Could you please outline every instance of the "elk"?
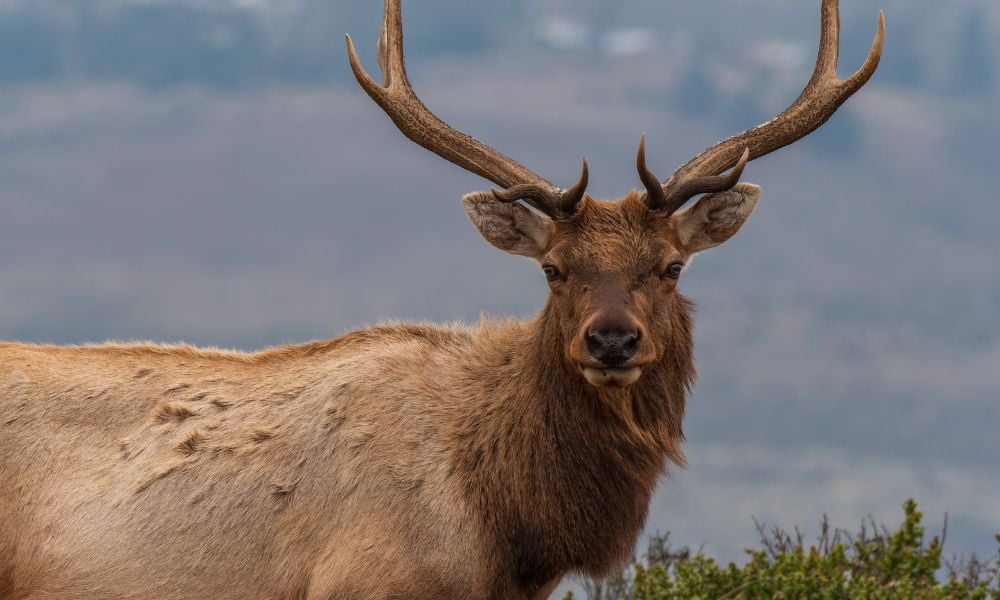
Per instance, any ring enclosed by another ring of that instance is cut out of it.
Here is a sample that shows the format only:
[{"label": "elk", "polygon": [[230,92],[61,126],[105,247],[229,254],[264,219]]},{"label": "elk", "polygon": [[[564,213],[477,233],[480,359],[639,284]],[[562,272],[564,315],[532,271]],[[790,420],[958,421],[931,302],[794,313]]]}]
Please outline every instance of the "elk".
[{"label": "elk", "polygon": [[771,121],[714,144],[662,181],[647,167],[644,142],[639,145],[636,168],[644,189],[612,201],[596,201],[587,194],[587,162],[575,186],[560,189],[503,154],[448,126],[423,105],[409,84],[404,65],[400,0],[386,0],[378,51],[382,84],[363,69],[349,36],[349,64],[361,86],[410,140],[499,186],[462,198],[468,215],[487,241],[504,251],[538,260],[549,284],[548,300],[540,314],[529,320],[484,320],[474,327],[386,323],[322,341],[251,353],[144,344],[109,344],[67,347],[0,343],[0,598],[262,599],[267,598],[545,598],[568,572],[598,576],[627,559],[643,526],[654,486],[670,465],[684,465],[682,422],[692,380],[692,304],[678,290],[678,280],[691,256],[733,237],[755,207],[761,188],[739,181],[746,163],[794,142],[819,127],[874,74],[882,54],[883,15],[866,61],[854,75],[838,80],[839,1],[822,0],[819,51],[814,73],[799,98]]}]

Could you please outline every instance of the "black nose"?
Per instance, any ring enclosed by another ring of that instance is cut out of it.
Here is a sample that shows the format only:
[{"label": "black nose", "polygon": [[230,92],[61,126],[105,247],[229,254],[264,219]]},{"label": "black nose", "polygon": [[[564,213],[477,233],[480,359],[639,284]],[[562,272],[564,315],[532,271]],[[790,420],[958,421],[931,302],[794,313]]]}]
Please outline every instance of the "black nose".
[{"label": "black nose", "polygon": [[590,355],[607,367],[618,367],[634,356],[638,347],[639,333],[637,329],[604,328],[587,330],[586,341]]}]

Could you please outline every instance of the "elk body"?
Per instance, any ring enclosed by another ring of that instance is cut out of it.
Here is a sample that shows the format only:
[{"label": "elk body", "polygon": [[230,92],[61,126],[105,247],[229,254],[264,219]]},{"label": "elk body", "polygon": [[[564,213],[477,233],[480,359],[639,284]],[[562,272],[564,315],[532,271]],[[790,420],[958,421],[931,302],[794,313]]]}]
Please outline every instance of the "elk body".
[{"label": "elk body", "polygon": [[882,18],[869,56],[859,71],[845,80],[836,79],[839,20],[837,0],[823,0],[820,50],[814,74],[800,98],[774,120],[713,145],[662,182],[649,171],[641,143],[637,165],[644,188],[615,201],[597,202],[586,194],[587,170],[570,190],[558,188],[514,161],[441,122],[415,96],[404,73],[400,0],[387,0],[378,56],[385,80],[380,85],[363,70],[348,38],[350,63],[360,84],[408,137],[446,159],[496,183],[502,189],[470,194],[462,200],[470,217],[488,241],[505,251],[537,259],[549,280],[550,294],[542,312],[532,320],[484,321],[473,327],[394,323],[361,330],[327,341],[270,349],[255,354],[155,345],[44,346],[0,343],[0,598],[250,599],[255,598],[543,598],[570,571],[598,575],[626,560],[643,525],[655,484],[670,464],[682,464],[684,398],[693,380],[691,304],[677,291],[677,280],[692,255],[732,237],[758,202],[759,187],[737,182],[747,162],[791,143],[823,124],[876,70],[882,47]]}]

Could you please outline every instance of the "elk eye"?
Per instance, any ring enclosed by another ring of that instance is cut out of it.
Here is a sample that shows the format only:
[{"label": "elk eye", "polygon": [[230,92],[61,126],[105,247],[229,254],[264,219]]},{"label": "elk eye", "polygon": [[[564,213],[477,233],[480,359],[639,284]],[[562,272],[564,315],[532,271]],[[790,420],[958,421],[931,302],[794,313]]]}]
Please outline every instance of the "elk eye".
[{"label": "elk eye", "polygon": [[558,280],[561,276],[559,269],[553,265],[549,264],[545,264],[542,268],[547,280],[552,281]]},{"label": "elk eye", "polygon": [[684,266],[683,262],[674,262],[667,267],[663,274],[663,278],[678,279],[683,270]]}]

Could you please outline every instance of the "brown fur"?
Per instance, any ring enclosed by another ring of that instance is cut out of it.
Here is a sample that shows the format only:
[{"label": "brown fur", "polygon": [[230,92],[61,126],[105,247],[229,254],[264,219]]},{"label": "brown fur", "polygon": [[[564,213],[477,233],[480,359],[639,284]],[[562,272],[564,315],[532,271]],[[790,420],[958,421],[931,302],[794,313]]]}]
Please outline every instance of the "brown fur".
[{"label": "brown fur", "polygon": [[[602,573],[629,557],[657,480],[671,462],[680,464],[685,392],[693,381],[691,306],[669,283],[650,275],[679,252],[672,222],[646,210],[635,194],[616,204],[588,201],[576,219],[554,224],[547,255],[577,275],[554,287],[545,309],[532,321],[484,321],[475,327],[400,324],[371,327],[327,341],[270,349],[256,354],[145,344],[66,347],[3,343],[0,352],[0,598],[543,598],[566,572]],[[623,282],[634,300],[626,306],[656,342],[639,382],[629,387],[594,388],[582,377],[572,349],[582,320],[608,305],[587,292]]]}]

